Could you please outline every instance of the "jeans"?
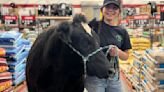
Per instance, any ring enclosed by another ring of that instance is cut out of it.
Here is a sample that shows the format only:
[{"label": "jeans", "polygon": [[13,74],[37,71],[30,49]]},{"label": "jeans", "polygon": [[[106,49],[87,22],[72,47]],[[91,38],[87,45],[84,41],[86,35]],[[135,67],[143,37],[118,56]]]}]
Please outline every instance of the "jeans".
[{"label": "jeans", "polygon": [[87,76],[85,82],[85,88],[86,88],[88,92],[122,92],[121,80],[120,82],[120,80],[116,80],[104,79],[99,79],[98,77],[92,76]]}]

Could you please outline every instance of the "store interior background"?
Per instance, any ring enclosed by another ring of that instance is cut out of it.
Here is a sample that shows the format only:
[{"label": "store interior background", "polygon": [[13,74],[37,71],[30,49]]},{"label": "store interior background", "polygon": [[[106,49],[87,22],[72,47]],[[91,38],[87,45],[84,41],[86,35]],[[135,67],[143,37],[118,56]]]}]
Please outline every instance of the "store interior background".
[{"label": "store interior background", "polygon": [[[131,38],[132,48],[132,50],[130,50],[130,56],[128,60],[126,61],[122,61],[120,60],[121,73],[121,77],[123,81],[124,87],[125,88],[129,89],[123,92],[133,92],[131,91],[140,92],[164,92],[164,36],[164,21],[160,21],[160,6],[163,7],[163,13],[164,11],[164,0],[122,0],[123,5],[123,9],[126,8],[138,8],[135,10],[138,10],[138,14],[132,15],[129,17],[125,17],[126,14],[122,14],[122,18],[121,25],[126,28]],[[73,15],[77,13],[84,12],[89,20],[93,19],[94,18],[99,19],[97,20],[101,19],[100,6],[102,5],[103,1],[104,0],[0,0],[1,7],[5,7],[6,9],[10,8],[12,8],[8,6],[12,3],[14,3],[19,6],[14,10],[13,9],[13,14],[17,15],[21,18],[20,16],[23,15],[28,16],[32,13],[35,17],[36,22],[37,21],[44,20],[42,21],[48,20],[49,25],[48,23],[46,26],[47,21],[44,24],[45,29],[42,26],[40,29],[40,22],[34,26],[30,26],[14,25],[14,27],[9,25],[1,24],[0,22],[0,28],[9,31],[8,29],[12,28],[12,27],[17,29],[13,29],[15,30],[19,29],[19,31],[24,32],[29,32],[26,34],[22,36],[27,39],[27,38],[32,42],[34,42],[38,34],[45,30],[46,30],[47,27],[55,25],[61,21],[70,20],[71,20]],[[64,3],[71,4],[72,8],[72,15],[70,16],[42,16],[38,15],[38,5],[45,5],[58,4],[60,3]],[[11,83],[5,84],[5,86],[1,82],[0,85],[0,91],[6,87],[9,90],[15,90],[15,92],[26,92],[26,83],[23,81],[13,88],[14,87],[8,87],[12,84]],[[149,11],[150,11],[150,7],[148,6],[147,8],[147,4],[151,1],[155,2],[158,7],[158,11],[156,14],[157,16],[152,15]],[[1,12],[5,13],[6,11],[1,8]],[[8,92],[10,91],[6,91],[4,92]],[[28,11],[33,11],[31,12]]]}]

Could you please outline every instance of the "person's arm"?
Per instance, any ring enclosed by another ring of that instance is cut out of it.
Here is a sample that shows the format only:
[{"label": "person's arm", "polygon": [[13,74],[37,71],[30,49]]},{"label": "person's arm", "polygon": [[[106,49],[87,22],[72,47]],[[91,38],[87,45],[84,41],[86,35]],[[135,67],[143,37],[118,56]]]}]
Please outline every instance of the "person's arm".
[{"label": "person's arm", "polygon": [[119,49],[118,50],[118,55],[121,60],[127,60],[129,58],[129,54],[128,50],[124,51],[123,51]]},{"label": "person's arm", "polygon": [[114,48],[111,48],[110,53],[111,56],[117,56],[122,60],[127,60],[129,58],[129,54],[128,50],[124,51],[123,51],[116,47],[112,47]]}]

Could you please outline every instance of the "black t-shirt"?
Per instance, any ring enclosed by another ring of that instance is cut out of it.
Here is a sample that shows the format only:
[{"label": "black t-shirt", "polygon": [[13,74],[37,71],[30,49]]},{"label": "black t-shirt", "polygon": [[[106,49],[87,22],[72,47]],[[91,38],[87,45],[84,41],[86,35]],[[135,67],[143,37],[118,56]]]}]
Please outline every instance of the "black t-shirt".
[{"label": "black t-shirt", "polygon": [[[107,24],[103,21],[96,21],[95,19],[93,20],[89,23],[89,26],[99,35],[100,41],[100,46],[102,47],[110,45],[114,45],[116,46],[123,51],[125,51],[132,48],[131,45],[129,36],[126,30],[119,26],[111,26]],[[109,77],[115,79],[113,80],[118,80],[119,78],[119,68],[118,57],[111,57],[108,53],[107,57],[112,68],[113,66],[115,70],[114,76],[112,77],[111,76]],[[106,53],[106,50],[103,51]]]},{"label": "black t-shirt", "polygon": [[103,21],[100,21],[92,20],[89,24],[90,27],[99,35],[100,39],[100,46],[103,47],[109,45],[115,45],[120,49],[123,51],[125,51],[132,48],[131,45],[129,36],[126,30],[119,26],[111,26],[107,24]]}]

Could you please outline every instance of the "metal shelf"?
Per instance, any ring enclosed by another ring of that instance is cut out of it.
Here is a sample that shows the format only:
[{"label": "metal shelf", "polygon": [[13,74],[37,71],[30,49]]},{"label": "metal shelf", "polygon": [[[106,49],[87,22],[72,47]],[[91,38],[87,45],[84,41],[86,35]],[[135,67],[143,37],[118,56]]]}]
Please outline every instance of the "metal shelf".
[{"label": "metal shelf", "polygon": [[40,19],[46,19],[59,20],[71,20],[73,18],[69,16],[38,16],[35,18]]}]

